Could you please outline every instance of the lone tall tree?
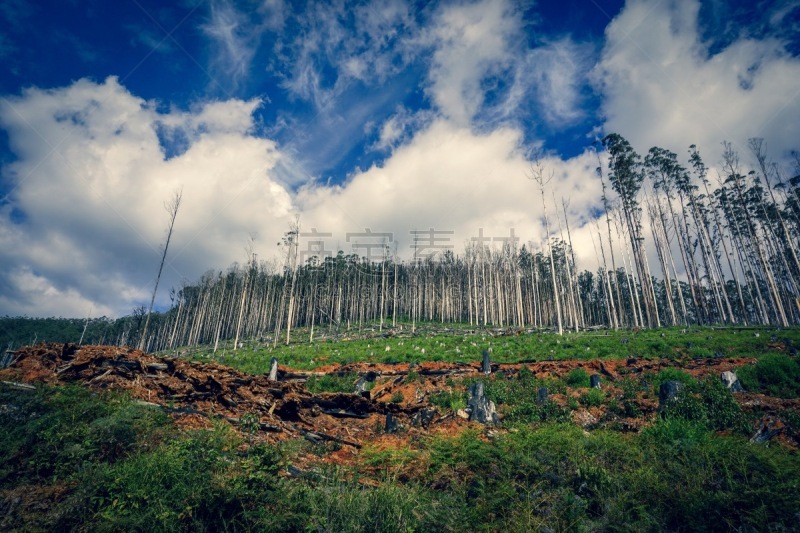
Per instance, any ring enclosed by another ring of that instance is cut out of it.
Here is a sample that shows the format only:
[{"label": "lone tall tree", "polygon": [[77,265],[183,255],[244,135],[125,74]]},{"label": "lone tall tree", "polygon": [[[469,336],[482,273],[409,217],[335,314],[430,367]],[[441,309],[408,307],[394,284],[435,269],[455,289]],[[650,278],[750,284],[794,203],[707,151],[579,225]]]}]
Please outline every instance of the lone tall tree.
[{"label": "lone tall tree", "polygon": [[147,343],[147,332],[151,314],[159,283],[173,230],[175,221],[180,205],[182,198],[182,188],[174,193],[170,201],[166,202],[164,206],[169,215],[169,223],[166,242],[163,252],[154,288],[140,340],[139,345],[139,349],[144,351]]}]

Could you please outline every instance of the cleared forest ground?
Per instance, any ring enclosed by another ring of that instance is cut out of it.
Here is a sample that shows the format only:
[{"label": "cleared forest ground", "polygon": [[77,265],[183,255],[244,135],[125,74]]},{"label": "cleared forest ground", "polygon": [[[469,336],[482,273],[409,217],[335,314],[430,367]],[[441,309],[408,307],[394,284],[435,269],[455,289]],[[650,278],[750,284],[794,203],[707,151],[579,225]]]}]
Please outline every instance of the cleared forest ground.
[{"label": "cleared forest ground", "polygon": [[[11,365],[1,372],[4,424],[22,421],[11,416],[19,410],[10,398],[41,394],[41,387],[78,385],[101,394],[123,394],[135,408],[168,414],[183,434],[230,432],[237,452],[248,458],[255,450],[280,449],[283,456],[275,476],[306,487],[328,486],[333,467],[360,491],[402,486],[416,490],[443,490],[461,501],[494,513],[485,524],[496,524],[502,515],[511,524],[568,529],[570,512],[590,530],[610,519],[607,510],[590,508],[611,497],[604,492],[621,480],[618,476],[629,467],[603,455],[606,483],[569,468],[568,475],[582,481],[575,486],[551,478],[560,467],[524,473],[526,488],[542,485],[542,502],[550,510],[536,514],[527,501],[527,522],[521,521],[519,502],[510,502],[511,515],[486,500],[493,468],[519,492],[522,481],[506,469],[510,446],[522,438],[609,439],[635,449],[659,432],[672,431],[669,443],[690,442],[700,428],[713,441],[742,443],[756,450],[770,445],[791,468],[781,474],[782,490],[798,486],[800,431],[800,369],[794,348],[800,341],[799,330],[695,330],[593,332],[563,336],[515,331],[436,333],[424,330],[413,336],[395,332],[337,341],[289,345],[276,350],[254,342],[234,353],[215,356],[226,364],[147,354],[130,348],[44,344],[15,351]],[[16,529],[33,509],[61,505],[75,494],[75,485],[45,478],[32,485],[7,468],[2,479],[6,528]],[[468,390],[475,382],[484,382],[487,398],[495,403],[500,417],[499,425],[469,421]],[[732,523],[742,524],[765,512],[770,524],[781,524],[793,517],[774,510],[745,509]],[[659,400],[659,386],[666,381],[682,383],[681,395],[667,405]],[[747,390],[731,393],[720,381],[721,372],[735,371]],[[267,376],[271,354],[300,364],[278,366],[277,381]],[[576,496],[590,507],[554,509]],[[477,356],[492,347],[489,374]],[[679,519],[656,513],[660,529]],[[181,529],[194,520],[184,517],[165,529]],[[469,457],[468,449],[480,450],[480,457]],[[207,360],[209,353],[194,353],[196,359]],[[580,349],[581,360],[569,355]],[[691,456],[684,468],[692,469]]]}]

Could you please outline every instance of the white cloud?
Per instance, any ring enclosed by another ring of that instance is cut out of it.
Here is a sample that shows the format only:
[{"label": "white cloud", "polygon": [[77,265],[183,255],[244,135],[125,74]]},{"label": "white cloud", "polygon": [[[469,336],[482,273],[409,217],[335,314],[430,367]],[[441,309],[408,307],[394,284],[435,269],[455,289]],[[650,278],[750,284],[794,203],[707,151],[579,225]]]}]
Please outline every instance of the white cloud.
[{"label": "white cloud", "polygon": [[224,88],[230,88],[230,82],[234,87],[245,79],[249,74],[249,69],[257,47],[260,30],[249,23],[245,15],[241,12],[230,2],[226,0],[216,0],[210,4],[210,11],[209,20],[201,28],[206,35],[211,38],[215,48],[211,64],[214,75],[212,82]]},{"label": "white cloud", "polygon": [[[48,90],[30,89],[17,98],[5,99],[0,110],[0,125],[5,129],[18,160],[6,168],[6,178],[14,188],[0,211],[3,221],[0,233],[0,286],[4,287],[0,314],[75,315],[76,305],[82,315],[86,302],[110,314],[122,314],[147,301],[153,283],[167,220],[162,204],[181,186],[185,196],[177,220],[162,287],[178,285],[182,278],[191,280],[210,267],[222,268],[241,257],[249,233],[258,232],[269,252],[283,231],[293,206],[290,194],[269,175],[280,157],[273,142],[247,134],[253,128],[249,114],[258,102],[213,102],[190,113],[158,114],[152,104],[130,94],[114,77],[101,84],[82,79],[67,88]],[[182,154],[165,161],[155,128],[161,121],[198,128],[189,148]],[[12,211],[24,213],[23,222],[13,222]],[[163,305],[168,290],[162,289],[159,300]]]},{"label": "white cloud", "polygon": [[416,132],[422,129],[427,125],[435,118],[435,114],[431,111],[420,111],[414,112],[400,106],[397,111],[384,122],[380,129],[378,140],[374,147],[379,150],[384,150],[393,148],[408,141]]},{"label": "white cloud", "polygon": [[500,74],[511,60],[510,43],[519,32],[519,19],[512,6],[502,1],[484,0],[480,2],[450,5],[442,9],[424,40],[431,40],[435,48],[429,73],[430,85],[428,89],[432,99],[444,116],[460,125],[469,124],[484,102],[484,92],[481,87],[481,81],[487,76]]},{"label": "white cloud", "polygon": [[[495,238],[508,237],[512,227],[522,243],[532,240],[538,243],[543,239],[541,198],[534,182],[528,179],[530,169],[519,129],[499,128],[487,134],[479,134],[445,119],[437,119],[407,143],[398,147],[384,165],[376,166],[355,175],[344,185],[336,187],[306,187],[298,193],[297,202],[302,211],[304,227],[333,234],[329,248],[346,247],[346,234],[370,229],[374,232],[391,232],[399,243],[401,258],[411,256],[412,230],[453,231],[449,243],[458,254],[463,250],[463,245],[483,228],[485,236]],[[598,200],[599,184],[593,177],[594,155],[586,154],[568,161],[549,158],[543,162],[554,174],[553,184],[559,195],[571,199],[571,208],[579,212],[586,210]],[[556,209],[550,205],[550,217]],[[546,200],[551,204],[549,193]]]},{"label": "white cloud", "polygon": [[724,140],[732,141],[744,152],[747,137],[765,137],[774,156],[780,157],[796,147],[797,125],[800,121],[800,97],[797,82],[800,77],[800,59],[787,54],[778,40],[741,38],[715,55],[710,55],[707,46],[699,37],[698,24],[699,3],[694,0],[676,0],[667,2],[629,1],[624,9],[606,30],[607,42],[595,74],[604,95],[603,110],[606,116],[606,132],[616,131],[630,140],[638,151],[643,152],[655,145],[666,147],[680,154],[684,154],[689,144],[696,143],[713,165],[720,151],[719,143]]},{"label": "white cloud", "polygon": [[[184,186],[184,202],[179,213],[158,302],[166,304],[167,288],[196,278],[209,268],[221,268],[243,258],[248,235],[257,233],[256,251],[262,259],[277,256],[276,243],[297,211],[304,231],[330,232],[325,248],[352,251],[346,235],[366,229],[392,233],[403,259],[412,256],[412,230],[453,231],[439,236],[458,253],[480,230],[498,246],[512,228],[522,244],[532,240],[538,248],[544,238],[540,196],[533,182],[521,131],[510,126],[482,134],[447,119],[428,117],[403,144],[395,144],[392,154],[382,165],[356,172],[340,186],[307,185],[293,195],[274,179],[282,156],[271,141],[253,136],[250,116],[258,101],[213,102],[189,112],[156,113],[154,104],[133,96],[112,77],[100,84],[82,80],[66,88],[45,91],[33,89],[9,100],[0,110],[0,122],[19,158],[6,176],[17,186],[3,210],[0,237],[0,314],[83,315],[90,306],[99,314],[121,315],[148,301],[167,218],[162,206],[176,188]],[[568,161],[546,157],[545,164],[554,174],[552,185],[558,197],[569,198],[574,235],[580,240],[579,215],[596,206],[599,185],[593,174],[594,155],[588,153]],[[166,161],[155,128],[162,123],[191,132],[189,147]],[[591,269],[595,259],[581,245],[578,260]],[[549,194],[546,199],[554,231],[556,209]],[[397,127],[420,118],[400,112]],[[25,221],[12,224],[12,208],[25,213]]]},{"label": "white cloud", "polygon": [[526,87],[532,86],[537,98],[540,113],[550,125],[561,125],[573,123],[584,116],[581,104],[581,91],[591,64],[589,60],[592,50],[590,46],[577,44],[568,36],[529,51],[522,70],[522,84],[517,81],[515,85],[521,85],[516,98],[512,102],[511,112],[522,104],[521,99],[526,96]]}]

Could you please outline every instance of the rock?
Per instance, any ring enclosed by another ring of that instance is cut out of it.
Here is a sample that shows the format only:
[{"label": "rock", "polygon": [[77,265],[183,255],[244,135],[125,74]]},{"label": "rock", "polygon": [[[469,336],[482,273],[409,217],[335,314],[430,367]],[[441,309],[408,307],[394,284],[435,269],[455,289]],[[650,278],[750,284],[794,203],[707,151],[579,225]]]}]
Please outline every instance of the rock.
[{"label": "rock", "polygon": [[628,344],[629,342],[629,338],[625,337],[620,340],[621,344]]},{"label": "rock", "polygon": [[596,425],[598,421],[588,410],[584,409],[579,409],[574,411],[572,417],[575,423],[584,428],[590,428]]},{"label": "rock", "polygon": [[537,392],[537,403],[541,404],[546,402],[548,399],[548,391],[547,387],[540,387]]},{"label": "rock", "polygon": [[659,409],[661,409],[669,402],[674,400],[679,396],[683,389],[683,383],[671,380],[662,383],[659,388]]},{"label": "rock", "polygon": [[379,374],[373,371],[369,371],[358,379],[355,384],[355,393],[362,394],[369,391],[367,389],[369,383],[374,383]]},{"label": "rock", "polygon": [[766,417],[761,421],[755,434],[750,439],[750,443],[757,444],[763,444],[767,442],[777,435],[783,432],[786,427],[779,421],[774,420],[768,417]]},{"label": "rock", "polygon": [[462,409],[458,409],[456,413],[457,416],[463,419],[468,420],[470,417],[470,415],[466,410]]},{"label": "rock", "polygon": [[490,353],[487,349],[487,351],[483,351],[482,370],[482,372],[486,374],[491,374]]},{"label": "rock", "polygon": [[601,378],[598,374],[594,374],[590,376],[590,384],[591,388],[600,389],[601,387]]},{"label": "rock", "polygon": [[477,421],[483,424],[499,424],[499,419],[495,404],[484,396],[485,385],[481,382],[476,382],[471,385],[469,390],[470,394],[467,407],[470,416],[469,421]]},{"label": "rock", "polygon": [[733,392],[743,392],[744,390],[739,380],[735,373],[730,371],[726,371],[721,373],[721,379],[725,386]]},{"label": "rock", "polygon": [[436,409],[424,409],[417,412],[412,418],[412,425],[416,427],[421,425],[423,428],[427,429],[432,421],[436,414]]},{"label": "rock", "polygon": [[270,363],[270,368],[269,379],[273,381],[278,381],[278,361],[276,357],[272,357]]}]

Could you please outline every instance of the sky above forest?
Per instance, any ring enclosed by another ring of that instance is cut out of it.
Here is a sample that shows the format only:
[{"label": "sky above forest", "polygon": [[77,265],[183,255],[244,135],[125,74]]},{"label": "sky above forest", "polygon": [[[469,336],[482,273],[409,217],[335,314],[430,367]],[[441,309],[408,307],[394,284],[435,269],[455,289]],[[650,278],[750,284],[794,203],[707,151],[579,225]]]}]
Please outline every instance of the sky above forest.
[{"label": "sky above forest", "polygon": [[673,150],[685,163],[689,144],[696,144],[713,173],[721,158],[721,141],[731,141],[748,169],[747,138],[764,137],[771,157],[786,175],[793,171],[790,152],[800,146],[800,1],[646,0],[438,1],[204,1],[0,0],[0,316],[121,316],[150,301],[169,219],[164,206],[177,189],[184,191],[157,300],[159,310],[170,306],[170,289],[195,280],[204,272],[246,262],[251,252],[264,261],[282,262],[281,237],[299,216],[302,259],[341,250],[378,259],[384,244],[401,259],[463,249],[468,241],[500,246],[511,238],[538,251],[547,244],[541,194],[532,177],[532,162],[538,158],[548,182],[545,197],[551,232],[569,222],[581,270],[598,268],[589,234],[602,208],[594,144],[610,131],[622,134],[641,155],[655,145]]}]

